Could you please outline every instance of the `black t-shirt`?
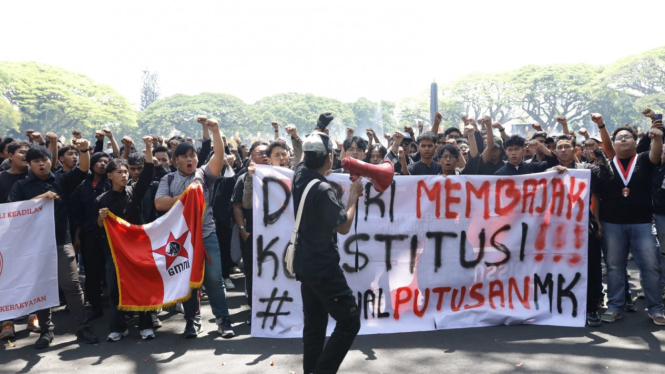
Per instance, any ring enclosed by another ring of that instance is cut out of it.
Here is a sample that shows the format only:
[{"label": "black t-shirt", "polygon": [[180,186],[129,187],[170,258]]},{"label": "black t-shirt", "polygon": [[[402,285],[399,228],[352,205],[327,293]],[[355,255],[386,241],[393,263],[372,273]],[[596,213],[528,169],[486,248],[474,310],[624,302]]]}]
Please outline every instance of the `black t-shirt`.
[{"label": "black t-shirt", "polygon": [[653,213],[660,215],[665,215],[665,188],[663,188],[664,183],[665,179],[665,165],[661,165],[658,169],[654,174],[652,180],[653,181],[652,188]]},{"label": "black t-shirt", "polygon": [[[635,168],[632,176],[628,184],[629,194],[626,198],[623,195],[624,184],[621,177],[621,171],[617,169],[612,159],[611,164],[614,175],[610,181],[600,186],[598,190],[600,201],[600,219],[605,222],[617,224],[628,224],[651,223],[653,211],[652,204],[652,197],[653,173],[657,166],[650,161],[649,156],[649,152],[644,152],[637,155]],[[630,159],[626,159],[621,163],[626,165],[626,171]]]},{"label": "black t-shirt", "polygon": [[14,184],[18,181],[26,179],[29,173],[16,174],[12,174],[7,171],[2,171],[4,172],[0,172],[0,203],[6,203],[11,189]]},{"label": "black t-shirt", "polygon": [[442,172],[442,167],[438,162],[432,161],[429,166],[421,161],[420,161],[409,164],[406,168],[410,175],[440,175]]},{"label": "black t-shirt", "polygon": [[[249,174],[245,173],[238,177],[235,185],[231,199],[232,203],[238,203],[242,204],[243,199],[244,187],[248,175]],[[251,233],[253,229],[253,210],[243,208],[243,214],[246,221],[246,230]],[[252,183],[252,180],[250,179],[249,183]]]},{"label": "black t-shirt", "polygon": [[509,163],[507,163],[496,171],[494,175],[502,175],[506,176],[521,175],[544,172],[549,168],[558,165],[558,159],[553,155],[551,156],[545,156],[544,161],[539,162],[533,161],[529,163],[521,162],[519,166],[517,167]]},{"label": "black t-shirt", "polygon": [[302,162],[297,165],[294,175],[292,192],[294,212],[296,216],[301,198],[308,183],[314,179],[320,181],[309,190],[304,206],[296,246],[296,250],[294,262],[294,270],[299,277],[316,278],[321,278],[334,272],[342,272],[339,264],[340,258],[337,245],[337,235],[336,228],[347,220],[346,211],[336,197],[335,191],[322,175],[314,171],[308,170]]}]

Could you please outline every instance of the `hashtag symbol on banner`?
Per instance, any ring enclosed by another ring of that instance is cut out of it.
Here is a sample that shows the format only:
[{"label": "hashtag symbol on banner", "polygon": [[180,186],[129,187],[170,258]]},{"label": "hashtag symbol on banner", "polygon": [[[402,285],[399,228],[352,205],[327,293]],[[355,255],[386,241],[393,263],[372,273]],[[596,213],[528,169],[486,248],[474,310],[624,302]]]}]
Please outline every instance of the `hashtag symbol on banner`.
[{"label": "hashtag symbol on banner", "polygon": [[[284,302],[293,302],[293,298],[288,296],[288,291],[283,292],[282,296],[277,297],[278,288],[274,288],[271,294],[270,298],[260,298],[258,302],[264,303],[268,302],[265,311],[256,313],[256,317],[263,317],[262,329],[264,329],[268,318],[273,317],[272,323],[270,327],[271,331],[276,326],[278,317],[281,316],[285,316],[290,314],[290,312],[281,312]],[[277,307],[275,312],[271,312],[272,306],[275,301],[278,301]]]}]

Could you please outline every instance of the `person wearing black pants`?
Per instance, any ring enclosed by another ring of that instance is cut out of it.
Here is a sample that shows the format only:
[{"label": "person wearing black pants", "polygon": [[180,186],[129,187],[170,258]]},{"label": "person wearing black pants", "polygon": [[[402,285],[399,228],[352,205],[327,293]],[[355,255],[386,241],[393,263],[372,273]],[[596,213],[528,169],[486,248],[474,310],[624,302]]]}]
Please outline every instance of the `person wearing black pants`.
[{"label": "person wearing black pants", "polygon": [[[292,190],[294,213],[297,214],[306,186],[312,181],[316,181],[305,197],[302,215],[295,245],[296,249],[293,267],[297,280],[301,282],[301,292],[304,316],[303,343],[304,348],[303,365],[304,373],[336,373],[353,342],[360,328],[360,313],[356,301],[339,264],[340,258],[337,245],[337,233],[346,234],[350,231],[354,217],[357,200],[362,194],[362,185],[360,177],[350,186],[348,202],[345,209],[339,202],[333,189],[325,177],[332,164],[332,143],[322,131],[333,119],[329,112],[321,115],[317,129],[303,141],[304,161],[298,164],[293,177]],[[327,343],[325,343],[328,315],[332,316],[336,321],[335,329]]]}]

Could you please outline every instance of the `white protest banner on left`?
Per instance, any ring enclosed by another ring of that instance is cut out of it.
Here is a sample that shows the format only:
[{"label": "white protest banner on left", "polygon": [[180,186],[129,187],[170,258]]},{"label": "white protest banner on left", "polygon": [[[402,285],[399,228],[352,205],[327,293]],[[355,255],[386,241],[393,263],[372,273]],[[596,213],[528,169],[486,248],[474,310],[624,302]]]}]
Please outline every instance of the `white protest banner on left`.
[{"label": "white protest banner on left", "polygon": [[12,203],[0,204],[0,321],[9,320],[33,313],[39,310],[59,305],[57,262],[57,249],[55,235],[54,208],[54,201],[45,199],[40,199]]}]

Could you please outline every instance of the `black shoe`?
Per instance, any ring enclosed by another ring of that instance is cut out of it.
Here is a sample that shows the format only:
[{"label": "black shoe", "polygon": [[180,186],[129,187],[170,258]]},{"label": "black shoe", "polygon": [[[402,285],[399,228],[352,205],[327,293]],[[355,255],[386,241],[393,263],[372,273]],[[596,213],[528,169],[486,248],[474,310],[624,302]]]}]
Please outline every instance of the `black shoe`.
[{"label": "black shoe", "polygon": [[130,314],[126,314],[125,317],[126,325],[129,327],[133,326],[136,322],[137,319],[136,318],[134,314],[134,312],[130,312]]},{"label": "black shoe", "polygon": [[637,308],[632,299],[633,298],[628,298],[626,301],[626,302],[623,309],[627,312],[637,312],[638,309]]},{"label": "black shoe", "polygon": [[186,339],[196,338],[198,334],[202,332],[202,327],[200,323],[196,323],[189,321],[188,321],[185,328],[184,335]]},{"label": "black shoe", "polygon": [[99,340],[97,336],[92,332],[89,326],[87,326],[82,328],[77,332],[77,336],[81,339],[87,344],[95,344],[99,342]]},{"label": "black shoe", "polygon": [[103,311],[100,307],[99,309],[95,308],[90,310],[87,312],[87,317],[88,321],[91,321],[100,318],[104,315]]},{"label": "black shoe", "polygon": [[52,331],[48,330],[46,331],[41,333],[39,339],[36,341],[35,346],[36,349],[43,349],[48,348],[53,340],[54,335]]}]

